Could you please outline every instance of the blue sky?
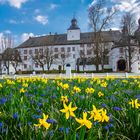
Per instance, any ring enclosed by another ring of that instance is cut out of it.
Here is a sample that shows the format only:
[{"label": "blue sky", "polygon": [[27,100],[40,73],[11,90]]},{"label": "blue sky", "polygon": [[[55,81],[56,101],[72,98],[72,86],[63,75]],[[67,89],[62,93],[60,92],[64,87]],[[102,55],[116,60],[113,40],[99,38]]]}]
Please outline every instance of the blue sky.
[{"label": "blue sky", "polygon": [[[78,21],[78,24],[81,29],[81,32],[85,32],[92,31],[89,29],[88,22],[88,14],[87,10],[89,6],[89,5],[98,0],[0,0],[0,35],[1,37],[3,33],[10,33],[14,36],[15,40],[15,44],[16,44],[23,41],[29,37],[29,36],[33,36],[47,34],[50,32],[55,33],[55,32],[60,33],[66,33],[67,29],[70,25],[70,22],[72,18],[74,13]],[[138,7],[140,0],[107,0],[108,4],[108,5],[115,6],[119,7],[120,11],[120,15],[118,15],[119,18],[122,13],[129,11],[133,11],[132,10],[136,13],[136,18],[138,18],[138,13],[140,13],[140,7]],[[119,27],[119,23],[116,19],[116,23],[113,28],[117,28]]]}]

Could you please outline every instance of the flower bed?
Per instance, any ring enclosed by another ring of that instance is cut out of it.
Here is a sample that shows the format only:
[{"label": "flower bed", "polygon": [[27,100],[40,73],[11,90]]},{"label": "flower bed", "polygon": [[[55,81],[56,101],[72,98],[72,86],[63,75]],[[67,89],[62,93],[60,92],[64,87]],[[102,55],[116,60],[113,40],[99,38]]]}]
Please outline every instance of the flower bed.
[{"label": "flower bed", "polygon": [[105,140],[110,139],[114,140],[123,139],[131,139],[138,140],[140,136],[140,79],[136,78],[122,79],[107,78],[103,79],[94,78],[94,79],[79,78],[71,79],[59,79],[51,80],[43,78],[21,78],[13,80],[5,79],[0,81],[0,139],[20,139],[27,140],[32,139],[63,140],[61,139],[70,140],[96,140],[100,139]]}]

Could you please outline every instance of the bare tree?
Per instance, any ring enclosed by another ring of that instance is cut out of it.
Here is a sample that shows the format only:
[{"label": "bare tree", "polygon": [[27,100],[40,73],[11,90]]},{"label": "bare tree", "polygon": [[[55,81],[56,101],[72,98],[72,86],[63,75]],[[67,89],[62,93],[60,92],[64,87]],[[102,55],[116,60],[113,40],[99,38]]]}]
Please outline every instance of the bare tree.
[{"label": "bare tree", "polygon": [[44,53],[46,52],[37,52],[35,55],[31,54],[31,58],[34,62],[35,64],[39,65],[42,69],[43,73],[44,72],[44,68],[46,64],[45,54]]},{"label": "bare tree", "polygon": [[20,62],[21,64],[22,60],[20,55],[18,51],[18,50],[13,49],[13,54],[12,54],[10,63],[11,63],[15,70],[15,72],[17,72],[17,68]]},{"label": "bare tree", "polygon": [[68,51],[67,53],[64,49],[64,51],[58,52],[58,55],[60,55],[59,59],[57,61],[61,66],[62,64],[63,72],[64,70],[64,66],[66,65],[67,61],[67,60],[70,56],[71,55]]},{"label": "bare tree", "polygon": [[35,53],[37,54],[33,55],[32,53],[31,58],[33,60],[35,64],[37,64],[41,67],[43,72],[45,71],[45,65],[47,65],[47,70],[49,71],[51,66],[54,62],[54,56],[52,48],[47,47],[43,49],[40,49],[42,50]]},{"label": "bare tree", "polygon": [[[136,23],[134,17],[134,15],[129,12],[127,13],[124,15],[123,15],[121,23],[122,29],[122,37],[119,43],[119,46],[124,48],[125,50],[125,55],[126,59],[128,62],[128,71],[131,72],[132,68],[131,69],[132,64],[136,61],[132,60],[134,57],[134,53],[137,49],[136,44],[131,40],[133,40],[132,36],[136,28]],[[135,54],[136,56],[136,53]]]},{"label": "bare tree", "polygon": [[103,73],[104,71],[104,66],[106,63],[107,65],[109,60],[108,53],[109,55],[109,50],[108,46],[109,46],[108,42],[104,42],[104,41],[100,44],[99,49],[100,53],[99,56],[102,69]]},{"label": "bare tree", "polygon": [[86,52],[83,44],[82,46],[81,44],[80,49],[81,47],[79,54],[79,60],[80,58],[79,62],[80,60],[79,64],[82,65],[83,69],[83,71],[84,71],[86,64],[87,57],[86,56]]},{"label": "bare tree", "polygon": [[14,40],[11,34],[7,33],[8,34],[3,34],[3,35],[1,39],[1,52],[2,52],[7,48],[13,48],[14,44]]},{"label": "bare tree", "polygon": [[17,68],[18,64],[22,62],[21,58],[18,51],[13,48],[7,48],[2,54],[2,60],[3,64],[6,68],[7,70],[7,74],[9,74],[9,70],[10,66],[11,63],[14,68],[15,70],[15,72],[17,72]]},{"label": "bare tree", "polygon": [[8,34],[3,34],[3,36],[2,36],[0,41],[1,47],[2,58],[1,62],[1,66],[0,66],[2,69],[2,64],[6,67],[7,71],[8,75],[9,74],[9,70],[10,62],[11,58],[10,60],[11,52],[8,50],[5,49],[9,48],[13,48],[14,43],[14,39],[13,39],[11,34],[7,33]]},{"label": "bare tree", "polygon": [[50,47],[51,48],[47,47],[46,48],[44,53],[44,57],[47,65],[47,70],[49,71],[51,67],[55,60],[55,56],[53,52],[53,49]]},{"label": "bare tree", "polygon": [[117,12],[118,11],[114,8],[105,8],[106,6],[106,1],[104,0],[97,0],[99,1],[95,1],[90,7],[88,11],[89,16],[90,26],[93,30],[94,34],[94,41],[95,51],[93,47],[93,49],[95,53],[96,57],[95,55],[95,61],[96,71],[99,71],[99,66],[100,54],[99,45],[102,41],[101,37],[102,31],[108,28],[109,27],[112,20],[114,16]]},{"label": "bare tree", "polygon": [[124,26],[125,27],[127,28],[127,34],[129,35],[133,35],[135,30],[136,30],[136,22],[134,16],[135,18],[134,14],[130,13],[132,12],[128,12],[122,16],[121,22],[121,26],[122,30]]}]

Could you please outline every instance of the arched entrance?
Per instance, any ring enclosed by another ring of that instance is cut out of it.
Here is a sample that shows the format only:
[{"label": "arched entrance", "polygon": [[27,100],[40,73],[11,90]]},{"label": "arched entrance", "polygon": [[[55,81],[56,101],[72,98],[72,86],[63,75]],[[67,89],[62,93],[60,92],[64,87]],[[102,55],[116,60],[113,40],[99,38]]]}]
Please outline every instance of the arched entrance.
[{"label": "arched entrance", "polygon": [[126,69],[126,61],[124,59],[120,59],[119,61],[118,59],[117,66],[118,71],[125,71]]}]

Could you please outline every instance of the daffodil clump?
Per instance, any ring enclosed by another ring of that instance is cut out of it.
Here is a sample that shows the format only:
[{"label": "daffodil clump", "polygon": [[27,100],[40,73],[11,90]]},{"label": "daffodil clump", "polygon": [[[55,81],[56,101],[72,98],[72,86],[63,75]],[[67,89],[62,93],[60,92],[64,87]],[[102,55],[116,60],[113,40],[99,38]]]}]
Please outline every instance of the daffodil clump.
[{"label": "daffodil clump", "polygon": [[89,93],[94,93],[95,90],[92,88],[86,88],[85,92],[88,94]]},{"label": "daffodil clump", "polygon": [[29,77],[25,78],[7,79],[5,78],[0,80],[0,139],[20,139],[27,140],[34,139],[41,140],[39,139],[56,140],[97,140],[102,139],[100,140],[108,139],[106,140],[129,139],[133,139],[138,140],[140,135],[140,92],[140,77],[123,78],[119,79],[113,77],[109,77],[101,78],[95,77],[90,79],[86,78],[76,77],[69,79],[58,78],[54,79],[48,79],[43,76]]},{"label": "daffodil clump", "polygon": [[109,115],[108,117],[106,109],[97,109],[93,104],[93,109],[94,110],[90,111],[89,112],[91,116],[90,119],[94,119],[94,121],[103,122],[109,122]]},{"label": "daffodil clump", "polygon": [[61,96],[61,100],[63,103],[67,103],[68,101],[68,97],[66,96]]},{"label": "daffodil clump", "polygon": [[74,86],[73,90],[77,93],[81,92],[81,89],[79,87],[75,86]]}]

